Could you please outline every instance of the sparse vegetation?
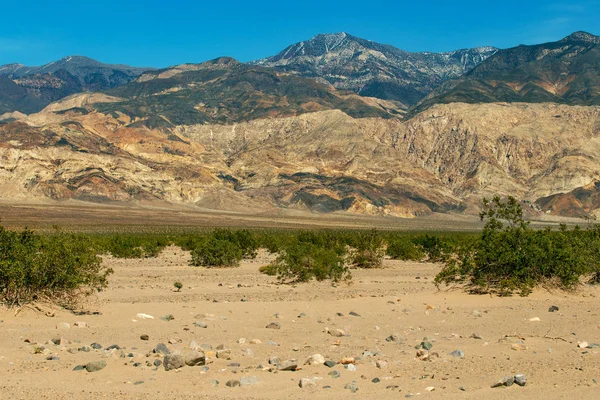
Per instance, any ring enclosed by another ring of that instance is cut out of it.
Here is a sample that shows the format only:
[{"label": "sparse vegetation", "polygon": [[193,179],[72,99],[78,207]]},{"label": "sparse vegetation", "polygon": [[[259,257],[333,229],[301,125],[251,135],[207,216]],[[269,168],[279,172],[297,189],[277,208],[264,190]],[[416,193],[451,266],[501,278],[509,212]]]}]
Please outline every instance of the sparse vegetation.
[{"label": "sparse vegetation", "polygon": [[90,294],[104,289],[107,285],[107,278],[112,270],[101,267],[101,261],[97,254],[98,250],[90,238],[82,235],[61,233],[43,236],[26,229],[19,232],[6,230],[0,226],[0,293],[2,301],[9,306],[17,306],[36,300],[47,299],[65,305],[72,304],[82,294]]},{"label": "sparse vegetation", "polygon": [[177,281],[173,284],[174,286],[177,290],[177,292],[180,292],[183,287],[183,284],[181,282]]}]

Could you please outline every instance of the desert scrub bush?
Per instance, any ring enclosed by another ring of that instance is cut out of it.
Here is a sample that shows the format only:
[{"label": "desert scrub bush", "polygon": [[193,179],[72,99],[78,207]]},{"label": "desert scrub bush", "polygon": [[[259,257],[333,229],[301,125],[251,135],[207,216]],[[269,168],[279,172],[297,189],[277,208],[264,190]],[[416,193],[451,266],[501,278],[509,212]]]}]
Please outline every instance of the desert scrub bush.
[{"label": "desert scrub bush", "polygon": [[355,232],[349,235],[348,244],[352,249],[349,253],[349,263],[356,268],[377,268],[382,266],[383,260],[385,253],[384,240],[375,229],[367,232],[361,231]]},{"label": "desert scrub bush", "polygon": [[467,283],[472,290],[485,292],[493,291],[503,295],[517,292],[522,295],[528,295],[535,286],[549,282],[553,282],[566,289],[574,288],[580,281],[580,277],[590,273],[597,264],[598,256],[590,252],[590,245],[586,246],[585,237],[578,228],[569,231],[564,225],[556,232],[548,228],[544,230],[533,230],[523,218],[522,208],[517,200],[512,197],[504,200],[497,196],[490,200],[484,198],[483,207],[480,216],[485,225],[480,237],[469,246],[464,246],[457,251],[455,256],[447,259],[445,265],[435,279],[436,284]]},{"label": "desert scrub bush", "polygon": [[135,258],[156,257],[167,246],[172,243],[167,237],[158,235],[115,234],[104,238],[100,240],[102,249],[106,252],[117,258]]},{"label": "desert scrub bush", "polygon": [[107,286],[107,277],[113,270],[101,267],[101,260],[97,255],[98,249],[90,238],[82,235],[59,233],[45,236],[41,236],[27,229],[20,232],[8,231],[0,226],[0,293],[3,303],[10,305],[19,305],[39,299],[48,299],[62,305],[72,304],[81,295],[87,295],[103,289]]},{"label": "desert scrub bush", "polygon": [[426,256],[423,250],[420,246],[416,245],[410,237],[396,237],[388,239],[388,244],[386,250],[386,254],[391,258],[396,260],[413,261],[418,261],[422,260]]},{"label": "desert scrub bush", "polygon": [[242,252],[242,257],[248,259],[252,259],[256,258],[258,247],[259,249],[259,243],[254,234],[248,230],[244,229],[240,230],[220,229],[216,229],[210,234],[215,240],[227,241],[237,246]]},{"label": "desert scrub bush", "polygon": [[202,241],[197,242],[195,247],[191,252],[191,259],[190,264],[193,266],[218,267],[220,266],[225,267],[239,266],[239,262],[243,259],[244,252],[238,245],[227,240],[218,239],[211,236]]},{"label": "desert scrub bush", "polygon": [[333,282],[352,279],[347,267],[344,262],[343,254],[338,254],[334,249],[326,248],[310,243],[298,241],[284,249],[280,255],[270,264],[260,268],[261,272],[269,275],[276,276],[281,282],[288,283],[305,282],[315,279],[318,281],[329,279]]}]

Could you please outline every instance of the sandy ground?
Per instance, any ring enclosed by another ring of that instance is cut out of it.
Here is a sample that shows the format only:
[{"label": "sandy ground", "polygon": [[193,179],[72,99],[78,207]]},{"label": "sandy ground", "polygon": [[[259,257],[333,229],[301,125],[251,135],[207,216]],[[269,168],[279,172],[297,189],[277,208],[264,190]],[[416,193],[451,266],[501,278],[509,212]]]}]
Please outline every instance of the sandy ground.
[{"label": "sandy ground", "polygon": [[[5,399],[260,399],[302,398],[321,399],[353,398],[360,399],[417,397],[431,399],[563,399],[600,399],[600,348],[580,349],[578,342],[600,343],[600,324],[598,304],[599,289],[587,287],[577,294],[538,292],[527,298],[504,298],[468,295],[457,291],[437,291],[431,280],[439,267],[433,264],[386,261],[383,269],[353,272],[353,284],[334,287],[326,283],[312,283],[293,286],[277,285],[272,278],[259,274],[258,267],[269,261],[265,253],[235,269],[210,269],[188,267],[189,254],[170,247],[159,258],[140,260],[104,259],[115,271],[108,290],[86,301],[85,309],[100,315],[77,315],[57,308],[52,318],[30,308],[0,311],[0,398]],[[158,343],[165,343],[173,351],[184,349],[192,342],[231,349],[231,360],[219,358],[207,351],[207,368],[199,366],[167,371],[151,364],[160,357],[151,352]],[[306,359],[317,352],[330,361],[355,356],[355,372],[339,364],[332,368],[322,365],[303,365]],[[299,360],[300,371],[268,371],[270,356]],[[523,372],[529,381],[525,387],[490,388],[499,378]],[[433,344],[431,362],[417,359],[415,347],[426,337]],[[76,366],[105,359],[107,366],[98,372],[72,371]],[[258,384],[229,388],[226,381],[256,376]],[[307,377],[318,377],[316,387],[300,389],[298,381]],[[76,349],[97,342],[104,348],[85,352]],[[36,343],[45,345],[48,354],[33,354]],[[333,337],[326,329],[345,331],[346,337]],[[354,380],[359,388],[355,394],[344,387]],[[403,343],[387,342],[386,338],[394,334],[402,338]],[[60,336],[66,344],[58,346],[46,342]],[[181,292],[174,292],[173,281],[185,283]],[[271,321],[281,324],[279,330],[265,328]],[[453,357],[449,352],[462,349],[464,357]],[[105,351],[112,344],[118,344],[123,350]],[[137,313],[151,314],[155,319],[141,319]],[[169,322],[159,318],[169,313],[175,317]],[[63,322],[70,323],[70,329],[56,329]],[[196,320],[207,324],[207,329],[194,326]],[[387,366],[376,367],[376,361],[387,361]],[[74,324],[81,321],[88,325],[82,329]],[[139,339],[144,333],[150,337],[148,341]],[[328,374],[338,370],[339,379]],[[547,311],[554,304],[560,311]],[[529,320],[539,316],[539,323]],[[57,355],[58,360],[45,359]]]}]

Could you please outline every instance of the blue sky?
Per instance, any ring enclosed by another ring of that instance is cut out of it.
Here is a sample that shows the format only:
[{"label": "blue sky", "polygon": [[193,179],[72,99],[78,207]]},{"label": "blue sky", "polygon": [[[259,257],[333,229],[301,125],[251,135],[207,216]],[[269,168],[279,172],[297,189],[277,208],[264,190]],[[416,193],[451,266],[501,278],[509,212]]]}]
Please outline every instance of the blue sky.
[{"label": "blue sky", "polygon": [[30,65],[39,65],[70,55],[85,55],[104,62],[159,67],[188,62],[199,62],[225,55],[246,61],[277,53],[288,45],[311,37],[318,33],[347,32],[363,38],[389,44],[410,51],[447,51],[460,48],[490,45],[502,48],[557,40],[575,31],[582,30],[600,35],[600,0],[576,1],[450,1],[315,1],[311,0],[297,1],[180,1],[125,1],[104,0],[96,1],[34,1],[25,2],[7,1],[2,4],[0,18],[0,64],[18,62]]}]

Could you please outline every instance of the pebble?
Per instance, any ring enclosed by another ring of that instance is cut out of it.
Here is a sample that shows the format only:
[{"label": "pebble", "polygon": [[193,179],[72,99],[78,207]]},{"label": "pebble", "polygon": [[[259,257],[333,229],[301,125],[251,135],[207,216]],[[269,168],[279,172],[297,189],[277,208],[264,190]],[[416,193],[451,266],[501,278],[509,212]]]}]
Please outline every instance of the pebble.
[{"label": "pebble", "polygon": [[380,383],[381,381],[380,379],[376,377],[377,378],[372,379],[372,381],[370,382],[377,384],[375,383]]},{"label": "pebble", "polygon": [[185,364],[184,357],[180,354],[166,354],[163,360],[165,371],[182,368]]},{"label": "pebble", "polygon": [[482,317],[482,313],[481,312],[477,310],[473,310],[470,315],[472,316],[470,317],[474,317],[478,318]]},{"label": "pebble", "polygon": [[330,360],[329,360],[325,362],[324,365],[330,368],[335,367],[333,366],[337,365],[337,362]]},{"label": "pebble", "polygon": [[78,365],[74,367],[73,370],[74,371],[81,371],[85,369],[85,366],[81,365]]},{"label": "pebble", "polygon": [[278,329],[276,330],[280,329],[280,324],[276,322],[273,322],[269,324],[265,327],[268,329]]},{"label": "pebble", "polygon": [[355,363],[355,358],[353,357],[345,357],[340,360],[340,364],[346,365]]},{"label": "pebble", "polygon": [[150,340],[149,339],[149,335],[145,334],[144,334],[140,336],[140,339],[146,341]]},{"label": "pebble", "polygon": [[336,370],[329,372],[328,375],[335,379],[340,378],[341,376],[340,372]]},{"label": "pebble", "polygon": [[86,364],[85,369],[89,372],[96,372],[101,370],[107,366],[107,365],[106,361],[102,360],[101,361],[97,361],[88,363]]},{"label": "pebble", "polygon": [[219,383],[219,381],[214,379],[209,381],[209,384],[214,387],[218,387]]},{"label": "pebble", "polygon": [[416,347],[417,349],[421,348],[425,350],[430,350],[433,346],[433,344],[432,343],[427,341],[423,341]]},{"label": "pebble", "polygon": [[269,358],[268,362],[270,365],[279,366],[281,363],[279,358],[274,356],[273,356]]},{"label": "pebble", "polygon": [[559,311],[559,307],[554,305],[550,306],[552,307],[549,307],[548,311],[551,312]]},{"label": "pebble", "polygon": [[175,319],[175,317],[171,314],[170,314],[160,317],[161,320],[166,321],[171,321]]},{"label": "pebble", "polygon": [[520,386],[525,386],[527,382],[527,379],[525,375],[523,374],[518,374],[514,376],[514,383],[515,383]]},{"label": "pebble", "polygon": [[255,376],[245,376],[240,379],[240,386],[246,386],[257,385],[258,383],[258,378]]},{"label": "pebble", "polygon": [[240,381],[236,380],[229,380],[226,384],[227,387],[239,387],[240,385]]},{"label": "pebble", "polygon": [[254,345],[262,344],[262,341],[258,339],[253,339],[248,342],[251,344],[256,344]]},{"label": "pebble", "polygon": [[102,345],[101,345],[98,343],[93,343],[89,346],[93,349],[97,350],[102,349]]},{"label": "pebble", "polygon": [[294,371],[298,368],[298,364],[296,360],[287,360],[280,364],[278,369],[281,371]]},{"label": "pebble", "polygon": [[224,359],[228,360],[231,359],[231,350],[229,349],[225,349],[221,350],[217,350],[216,355],[216,357],[220,359]]},{"label": "pebble", "polygon": [[354,372],[357,370],[357,369],[355,365],[353,364],[349,364],[344,367],[349,371]]},{"label": "pebble", "polygon": [[151,315],[142,313],[138,313],[136,316],[137,318],[144,319],[153,319],[155,318]]},{"label": "pebble", "polygon": [[246,342],[246,338],[239,338],[236,342],[239,344],[245,344]]},{"label": "pebble", "polygon": [[340,329],[330,330],[327,327],[326,329],[327,333],[328,333],[332,336],[337,337],[341,337],[345,336],[345,331],[344,331]]},{"label": "pebble", "polygon": [[478,335],[480,334],[474,333],[470,336],[470,337],[474,339],[479,339],[479,340],[483,339],[482,336]]},{"label": "pebble", "polygon": [[584,341],[582,343],[581,341],[578,345],[579,348],[588,348],[589,344],[588,342]]},{"label": "pebble", "polygon": [[514,376],[507,376],[505,377],[504,377],[496,383],[491,386],[493,388],[505,386],[507,387],[511,386],[515,383],[515,379]]},{"label": "pebble", "polygon": [[355,317],[361,317],[361,315],[353,311],[352,311],[348,314]]},{"label": "pebble", "polygon": [[386,368],[388,366],[388,362],[383,360],[377,360],[376,363],[376,367],[380,369]]},{"label": "pebble", "polygon": [[155,361],[154,359],[153,365],[156,367],[158,367],[162,365],[162,361],[158,359],[156,359]]},{"label": "pebble", "polygon": [[56,329],[61,330],[69,330],[70,328],[70,324],[65,322],[57,324]]},{"label": "pebble", "polygon": [[185,363],[188,366],[202,366],[206,364],[206,358],[204,353],[197,350],[189,349],[184,350],[182,355]]},{"label": "pebble", "polygon": [[82,328],[86,328],[88,327],[87,323],[83,322],[75,322],[74,325],[75,327]]},{"label": "pebble", "polygon": [[164,343],[159,343],[155,348],[153,353],[165,355],[169,355],[170,353],[170,351]]},{"label": "pebble", "polygon": [[320,354],[315,354],[311,356],[310,356],[306,362],[306,364],[311,365],[323,365],[325,362],[325,358]]},{"label": "pebble", "polygon": [[462,350],[456,350],[452,351],[448,354],[454,357],[457,357],[464,358],[464,354]]},{"label": "pebble", "polygon": [[357,385],[356,381],[352,381],[344,386],[344,388],[349,390],[353,393],[356,393],[359,389],[358,385]]},{"label": "pebble", "polygon": [[192,324],[196,327],[203,328],[207,328],[208,326],[207,324],[201,321],[197,321]]},{"label": "pebble", "polygon": [[316,387],[317,385],[314,379],[308,378],[301,378],[299,382],[299,387],[302,388]]},{"label": "pebble", "polygon": [[402,344],[404,341],[402,337],[396,334],[392,334],[385,339],[387,342],[398,343]]},{"label": "pebble", "polygon": [[542,320],[538,317],[532,317],[534,318],[530,318],[529,321],[532,322],[539,322]]},{"label": "pebble", "polygon": [[298,318],[302,318],[308,316],[304,313],[300,313],[297,317]]}]

